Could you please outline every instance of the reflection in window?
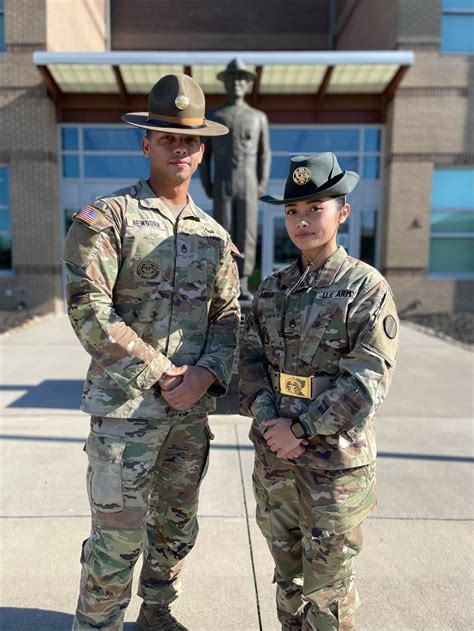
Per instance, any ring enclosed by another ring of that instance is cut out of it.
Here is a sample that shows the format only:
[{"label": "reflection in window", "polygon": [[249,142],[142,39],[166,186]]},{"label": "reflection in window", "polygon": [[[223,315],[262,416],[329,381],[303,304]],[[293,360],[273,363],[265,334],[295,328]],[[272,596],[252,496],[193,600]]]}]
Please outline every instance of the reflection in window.
[{"label": "reflection in window", "polygon": [[0,271],[12,270],[12,235],[11,222],[10,205],[9,180],[7,167],[0,166]]}]

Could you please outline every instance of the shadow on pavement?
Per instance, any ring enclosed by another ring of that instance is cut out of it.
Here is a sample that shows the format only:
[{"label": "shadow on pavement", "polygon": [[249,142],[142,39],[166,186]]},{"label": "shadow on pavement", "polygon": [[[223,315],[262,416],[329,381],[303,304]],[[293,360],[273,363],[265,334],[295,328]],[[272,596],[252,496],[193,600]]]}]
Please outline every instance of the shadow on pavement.
[{"label": "shadow on pavement", "polygon": [[3,385],[0,390],[6,391],[27,390],[24,394],[7,406],[9,408],[24,408],[79,409],[83,384],[83,380],[45,380],[37,385]]},{"label": "shadow on pavement", "polygon": [[[0,607],[0,631],[70,631],[73,621],[73,615],[62,612],[36,609],[5,607]],[[124,631],[135,631],[136,627],[135,622],[124,623]]]},{"label": "shadow on pavement", "polygon": [[[0,391],[24,391],[21,395],[7,406],[7,408],[39,408],[79,410],[83,384],[83,380],[45,380],[36,385],[19,384],[5,385],[0,386]],[[217,407],[215,414],[223,415],[232,414],[238,414],[238,395],[235,390],[229,392],[227,396],[217,399],[216,403]]]},{"label": "shadow on pavement", "polygon": [[0,609],[0,630],[5,631],[69,631],[72,625],[73,619],[73,615],[62,612],[36,609],[5,607]]}]

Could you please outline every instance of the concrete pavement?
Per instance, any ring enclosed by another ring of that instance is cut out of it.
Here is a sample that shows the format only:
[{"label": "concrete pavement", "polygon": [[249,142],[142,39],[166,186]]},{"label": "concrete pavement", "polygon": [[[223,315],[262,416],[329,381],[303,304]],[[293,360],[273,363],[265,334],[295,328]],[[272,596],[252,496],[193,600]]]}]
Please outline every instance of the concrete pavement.
[{"label": "concrete pavement", "polygon": [[[472,416],[473,354],[403,326],[399,365],[390,396],[378,415],[378,448],[379,508],[365,523],[365,547],[356,566],[363,604],[358,617],[360,631],[463,631],[471,627],[474,613],[472,590],[473,544],[473,437]],[[85,489],[86,458],[82,450],[88,427],[88,418],[78,411],[80,391],[88,360],[74,336],[65,317],[55,317],[0,339],[2,427],[2,490],[1,521],[2,529],[0,631],[67,631],[71,624],[78,590],[80,544],[89,531],[89,512]],[[233,414],[214,414],[211,420],[214,436],[209,473],[203,485],[200,508],[200,536],[184,572],[184,592],[176,607],[176,616],[193,631],[277,631],[271,558],[254,520],[254,502],[251,488],[252,450],[247,437],[248,420]],[[126,631],[131,631],[141,601],[135,595],[126,616]]]}]

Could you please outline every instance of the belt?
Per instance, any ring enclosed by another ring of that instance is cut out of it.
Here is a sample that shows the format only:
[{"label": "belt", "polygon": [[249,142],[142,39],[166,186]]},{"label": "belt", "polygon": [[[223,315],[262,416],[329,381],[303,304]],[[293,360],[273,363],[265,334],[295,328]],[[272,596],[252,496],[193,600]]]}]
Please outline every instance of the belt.
[{"label": "belt", "polygon": [[270,378],[275,391],[285,395],[290,396],[308,399],[314,399],[334,384],[335,377],[325,376],[308,376],[306,377],[279,372],[270,367],[269,370]]}]

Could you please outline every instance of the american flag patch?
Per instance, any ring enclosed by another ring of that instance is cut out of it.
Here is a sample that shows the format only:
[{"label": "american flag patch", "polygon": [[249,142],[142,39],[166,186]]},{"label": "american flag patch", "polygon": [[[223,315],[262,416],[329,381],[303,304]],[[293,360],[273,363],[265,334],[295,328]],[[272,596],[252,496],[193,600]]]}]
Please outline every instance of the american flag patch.
[{"label": "american flag patch", "polygon": [[93,206],[87,206],[75,215],[75,219],[81,220],[85,223],[90,226],[94,224],[97,220],[101,218],[102,216],[101,212]]}]

